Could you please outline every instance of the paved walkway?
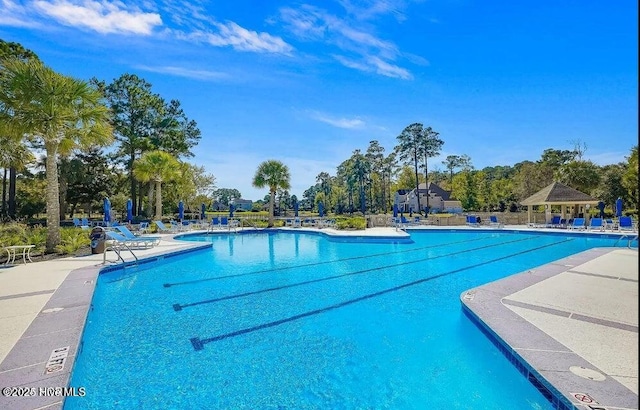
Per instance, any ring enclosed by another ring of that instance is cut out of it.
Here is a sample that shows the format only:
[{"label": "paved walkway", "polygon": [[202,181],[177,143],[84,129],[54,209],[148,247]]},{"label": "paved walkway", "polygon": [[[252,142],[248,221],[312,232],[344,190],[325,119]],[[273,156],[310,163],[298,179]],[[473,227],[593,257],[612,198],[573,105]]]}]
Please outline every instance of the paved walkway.
[{"label": "paved walkway", "polygon": [[461,295],[461,301],[472,317],[478,320],[496,344],[505,346],[503,352],[509,359],[522,362],[524,366],[521,370],[528,377],[533,374],[547,390],[558,393],[576,407],[588,409],[587,404],[604,406],[590,408],[623,409],[638,409],[638,249],[597,248],[467,291]]},{"label": "paved walkway", "polygon": [[[571,266],[546,277],[549,282],[515,280],[518,286],[499,296],[491,285],[472,291],[475,296],[471,302],[462,298],[473,311],[485,297],[493,302],[486,304],[509,312],[531,327],[523,330],[544,332],[556,344],[554,348],[575,352],[586,360],[581,362],[585,368],[596,368],[623,388],[629,403],[635,397],[636,405],[620,408],[637,408],[638,376],[638,291],[638,251],[624,249],[604,255],[597,250],[590,254],[576,256],[585,263]],[[41,262],[22,264],[0,270],[0,387],[15,386],[28,387],[67,387],[72,366],[99,271],[103,266],[103,254],[83,257],[73,257]],[[63,400],[56,392],[36,391],[35,397],[0,397],[0,408],[23,409],[59,409]],[[210,246],[210,244],[174,241],[171,235],[160,235],[164,239],[153,249],[134,251],[139,258],[148,258]],[[365,231],[338,232],[327,228],[322,231],[329,235],[407,237],[405,232],[391,228],[372,228]],[[603,307],[600,302],[584,302],[585,295],[576,291],[576,283],[585,283],[588,291],[599,292],[587,295],[588,299],[616,301],[618,307]],[[60,354],[67,361],[59,373],[52,364],[53,349],[69,347]],[[575,312],[588,319],[562,318],[568,312]],[[135,258],[125,251],[122,256],[130,263]],[[499,323],[490,325],[502,337],[498,330],[505,327]],[[588,389],[597,398],[601,400],[597,389]],[[573,330],[561,320],[572,320]],[[455,227],[433,227],[433,229],[451,229]],[[54,369],[54,373],[45,375],[45,371]],[[527,227],[511,227],[523,231]],[[108,252],[109,258],[114,259],[113,252]],[[522,333],[519,338],[526,338],[528,334]],[[547,357],[544,352],[538,356]]]}]

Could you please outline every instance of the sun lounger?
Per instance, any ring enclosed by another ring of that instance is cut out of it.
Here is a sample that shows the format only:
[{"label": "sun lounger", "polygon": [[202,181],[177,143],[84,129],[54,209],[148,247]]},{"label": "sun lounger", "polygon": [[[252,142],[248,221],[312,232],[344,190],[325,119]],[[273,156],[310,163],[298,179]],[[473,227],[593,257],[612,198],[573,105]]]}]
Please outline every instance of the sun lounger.
[{"label": "sun lounger", "polygon": [[494,215],[490,215],[489,226],[501,229],[502,228],[505,226],[497,220],[499,219]]},{"label": "sun lounger", "polygon": [[133,239],[127,238],[121,234],[114,231],[105,231],[108,240],[114,241],[118,245],[123,245],[129,248],[146,249],[150,248],[156,245],[158,241],[156,239],[152,238],[137,237]]},{"label": "sun lounger", "polygon": [[603,219],[601,218],[591,218],[588,228],[589,231],[594,230],[604,231]]},{"label": "sun lounger", "polygon": [[575,230],[573,229],[583,230],[581,229],[586,229],[585,220],[584,218],[575,218],[572,224],[568,225],[568,229]]},{"label": "sun lounger", "polygon": [[618,225],[618,229],[621,231],[635,231],[636,229],[633,222],[632,218],[629,216],[623,216],[619,217]]},{"label": "sun lounger", "polygon": [[559,215],[554,215],[551,220],[547,225],[546,227],[549,228],[558,228],[562,227],[561,220],[561,216]]},{"label": "sun lounger", "polygon": [[154,222],[158,228],[159,232],[164,233],[176,233],[177,231],[176,227],[172,226],[171,228],[166,227],[162,221],[154,221]]},{"label": "sun lounger", "polygon": [[466,225],[469,226],[474,227],[478,227],[480,226],[480,222],[477,220],[479,219],[477,216],[473,215],[468,215],[466,218]]},{"label": "sun lounger", "polygon": [[155,245],[159,244],[161,238],[156,236],[151,236],[145,237],[137,236],[126,227],[127,226],[122,225],[118,225],[113,227],[127,239],[133,240],[140,239],[147,239],[156,241]]}]

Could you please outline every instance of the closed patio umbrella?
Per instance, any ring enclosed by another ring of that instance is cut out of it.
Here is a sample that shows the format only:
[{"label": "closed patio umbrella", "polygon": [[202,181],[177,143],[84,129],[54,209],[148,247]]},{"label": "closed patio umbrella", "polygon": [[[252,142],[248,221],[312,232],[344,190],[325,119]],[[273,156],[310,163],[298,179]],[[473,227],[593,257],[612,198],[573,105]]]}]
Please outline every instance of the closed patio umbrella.
[{"label": "closed patio umbrella", "polygon": [[184,205],[183,201],[179,201],[178,208],[178,218],[181,222],[184,218]]},{"label": "closed patio umbrella", "polygon": [[111,220],[111,205],[110,201],[108,197],[105,197],[103,201],[104,218],[104,222],[108,225],[110,224]]},{"label": "closed patio umbrella", "polygon": [[599,216],[601,217],[599,218],[604,218],[605,214],[604,213],[605,206],[604,202],[600,201],[601,202],[598,202],[597,206],[600,212]]},{"label": "closed patio umbrella", "polygon": [[201,220],[207,219],[206,218],[206,206],[203,202],[201,205],[201,214],[200,216]]},{"label": "closed patio umbrella", "polygon": [[299,205],[298,201],[295,201],[294,204],[294,216],[296,217],[300,216],[298,215],[299,209]]},{"label": "closed patio umbrella", "polygon": [[393,217],[396,218],[397,218],[398,214],[398,205],[394,203],[393,208]]},{"label": "closed patio umbrella", "polygon": [[615,213],[618,218],[622,216],[623,205],[623,201],[620,197],[616,200],[615,207]]},{"label": "closed patio umbrella", "polygon": [[133,206],[132,205],[132,200],[130,199],[128,199],[126,204],[127,216],[127,220],[130,224],[131,223],[133,218],[132,211]]},{"label": "closed patio umbrella", "polygon": [[232,218],[233,216],[234,210],[234,206],[235,205],[231,204],[229,206],[229,217]]},{"label": "closed patio umbrella", "polygon": [[318,205],[318,209],[319,217],[321,217],[321,219],[324,215],[324,207],[322,202],[319,202]]}]

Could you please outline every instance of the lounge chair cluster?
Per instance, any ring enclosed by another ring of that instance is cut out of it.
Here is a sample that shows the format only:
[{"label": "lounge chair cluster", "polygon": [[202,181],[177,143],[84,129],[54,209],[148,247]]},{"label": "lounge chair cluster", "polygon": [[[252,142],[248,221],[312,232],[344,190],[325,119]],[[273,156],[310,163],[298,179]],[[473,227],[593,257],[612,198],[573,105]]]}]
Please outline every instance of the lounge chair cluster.
[{"label": "lounge chair cluster", "polygon": [[[484,225],[489,227],[496,228],[500,229],[504,227],[504,224],[499,221],[497,215],[490,215],[489,220],[484,222]],[[480,217],[473,215],[467,215],[466,220],[466,225],[473,227],[480,227],[483,223]]]},{"label": "lounge chair cluster", "polygon": [[321,229],[324,228],[336,228],[336,223],[335,219],[321,218],[304,218],[296,217],[294,218],[289,218],[285,219],[285,227],[291,227],[295,228],[306,227],[312,227]]},{"label": "lounge chair cluster", "polygon": [[225,216],[221,217],[212,217],[211,223],[207,226],[209,231],[218,230],[236,230],[239,225],[239,221],[235,219],[231,219]]},{"label": "lounge chair cluster", "polygon": [[566,219],[558,215],[554,215],[546,224],[534,224],[533,227],[546,228],[560,228],[572,230],[599,231],[637,231],[637,225],[630,216],[624,216],[620,217],[616,220],[609,218],[604,218],[596,217],[589,219],[587,224],[587,218],[581,217]]}]

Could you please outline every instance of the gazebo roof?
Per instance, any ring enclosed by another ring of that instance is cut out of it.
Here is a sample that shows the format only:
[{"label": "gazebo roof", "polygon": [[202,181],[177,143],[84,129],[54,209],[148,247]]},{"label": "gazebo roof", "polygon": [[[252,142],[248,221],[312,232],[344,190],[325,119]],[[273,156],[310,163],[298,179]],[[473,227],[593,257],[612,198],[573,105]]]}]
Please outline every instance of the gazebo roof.
[{"label": "gazebo roof", "polygon": [[521,205],[533,205],[556,204],[597,204],[599,200],[589,195],[558,182],[554,182],[531,196],[521,201]]}]

